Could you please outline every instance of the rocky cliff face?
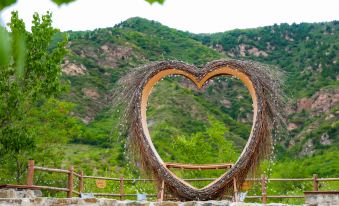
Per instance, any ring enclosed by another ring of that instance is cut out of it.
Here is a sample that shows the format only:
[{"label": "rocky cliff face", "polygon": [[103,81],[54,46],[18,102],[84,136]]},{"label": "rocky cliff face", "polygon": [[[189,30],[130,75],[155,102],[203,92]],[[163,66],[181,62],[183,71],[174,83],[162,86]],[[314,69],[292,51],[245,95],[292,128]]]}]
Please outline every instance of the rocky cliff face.
[{"label": "rocky cliff face", "polygon": [[288,148],[294,148],[297,144],[301,145],[301,148],[298,153],[300,157],[313,155],[320,148],[326,148],[338,144],[339,138],[338,128],[339,110],[339,89],[322,89],[308,98],[302,98],[298,100],[296,104],[289,109],[290,121],[287,128],[293,136],[288,142]]},{"label": "rocky cliff face", "polygon": [[304,111],[311,112],[311,114],[317,114],[324,113],[329,111],[336,106],[339,105],[339,89],[323,89],[317,92],[309,98],[303,98],[299,100],[298,101],[295,109],[294,112],[300,112],[304,110]]}]

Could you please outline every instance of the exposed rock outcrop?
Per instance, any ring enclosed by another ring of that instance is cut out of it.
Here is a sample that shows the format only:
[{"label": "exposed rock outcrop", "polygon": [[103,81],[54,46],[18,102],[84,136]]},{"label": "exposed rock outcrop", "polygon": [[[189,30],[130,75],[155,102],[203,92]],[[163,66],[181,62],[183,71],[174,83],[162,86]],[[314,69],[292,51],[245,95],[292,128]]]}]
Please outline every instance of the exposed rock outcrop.
[{"label": "exposed rock outcrop", "polygon": [[82,90],[85,96],[90,97],[90,98],[95,100],[99,98],[100,96],[100,95],[95,89],[89,88],[83,88]]},{"label": "exposed rock outcrop", "polygon": [[304,146],[302,150],[299,154],[299,156],[303,157],[304,156],[308,156],[312,155],[315,151],[315,147],[312,141],[312,139],[309,139]]},{"label": "exposed rock outcrop", "polygon": [[116,67],[119,60],[128,58],[129,57],[132,55],[132,48],[120,46],[114,46],[109,44],[105,44],[100,47],[101,53],[103,55],[103,59],[99,59],[99,64],[104,67],[112,67],[112,68]]},{"label": "exposed rock outcrop", "polygon": [[86,73],[86,67],[84,65],[80,64],[71,63],[67,61],[66,60],[65,64],[62,65],[62,72],[67,75],[72,76],[82,75]]},{"label": "exposed rock outcrop", "polygon": [[247,52],[249,55],[257,56],[256,57],[262,56],[266,57],[269,55],[266,52],[262,51],[261,52],[258,48],[254,47],[248,48],[249,46],[244,44],[240,44],[239,46],[239,50],[240,56],[241,56],[245,57]]},{"label": "exposed rock outcrop", "polygon": [[107,43],[105,43],[98,48],[91,46],[84,46],[80,49],[74,49],[73,52],[77,55],[83,58],[88,58],[95,61],[97,65],[98,65],[105,68],[114,68],[118,66],[119,59],[120,60],[125,59],[131,56],[132,54],[132,48],[131,48],[127,46],[115,45]]},{"label": "exposed rock outcrop", "polygon": [[315,93],[312,97],[308,98],[304,98],[300,99],[297,103],[296,112],[300,112],[304,110],[312,112],[312,114],[322,113],[323,112],[327,112],[334,107],[334,106],[339,105],[339,89],[331,89],[327,90],[321,90]]},{"label": "exposed rock outcrop", "polygon": [[320,144],[325,145],[330,145],[332,143],[330,139],[330,137],[328,133],[325,133],[321,135],[320,140]]},{"label": "exposed rock outcrop", "polygon": [[294,123],[288,123],[287,130],[290,131],[291,131],[298,128],[298,125]]},{"label": "exposed rock outcrop", "polygon": [[231,101],[227,100],[228,99],[224,99],[219,102],[223,103],[221,104],[227,108],[231,108],[232,104]]}]

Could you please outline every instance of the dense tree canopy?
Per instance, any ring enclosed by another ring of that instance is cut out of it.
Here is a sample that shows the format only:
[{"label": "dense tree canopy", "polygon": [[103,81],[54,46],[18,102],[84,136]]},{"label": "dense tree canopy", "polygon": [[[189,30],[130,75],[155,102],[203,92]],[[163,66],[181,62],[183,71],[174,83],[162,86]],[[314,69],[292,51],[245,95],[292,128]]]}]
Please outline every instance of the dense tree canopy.
[{"label": "dense tree canopy", "polygon": [[[54,96],[62,91],[61,76],[61,63],[66,53],[65,45],[68,43],[66,37],[53,48],[50,45],[53,36],[59,31],[51,26],[51,14],[49,13],[40,17],[38,14],[34,14],[33,21],[32,32],[27,32],[23,20],[18,18],[18,12],[13,12],[11,21],[8,25],[11,31],[9,34],[2,28],[1,33],[7,40],[6,50],[11,51],[6,55],[2,56],[0,68],[0,151],[1,157],[9,156],[15,160],[19,169],[19,155],[26,151],[31,150],[35,148],[35,143],[34,136],[35,130],[29,129],[30,125],[26,122],[29,118],[33,108],[37,105],[42,104],[44,100]],[[17,172],[17,179],[19,175]]]}]

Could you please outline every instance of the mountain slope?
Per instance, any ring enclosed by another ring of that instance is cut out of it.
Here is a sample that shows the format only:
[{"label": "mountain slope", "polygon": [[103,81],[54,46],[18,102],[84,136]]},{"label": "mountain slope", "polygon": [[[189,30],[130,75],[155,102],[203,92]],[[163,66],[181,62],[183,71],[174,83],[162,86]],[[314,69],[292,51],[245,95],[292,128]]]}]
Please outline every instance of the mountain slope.
[{"label": "mountain slope", "polygon": [[338,59],[339,56],[338,51],[339,45],[338,41],[339,21],[334,21],[325,23],[313,24],[306,23],[289,25],[285,24],[270,26],[254,29],[237,30],[209,35],[192,35],[193,38],[198,40],[207,45],[212,47],[233,57],[239,58],[251,59],[278,66],[282,69],[287,72],[287,80],[288,84],[286,86],[289,92],[297,97],[311,96],[322,87],[330,85],[338,85],[337,80],[339,74]]},{"label": "mountain slope", "polygon": [[289,126],[290,134],[282,143],[291,155],[304,156],[310,155],[318,151],[322,151],[330,148],[337,148],[339,139],[338,122],[339,86],[339,67],[338,62],[339,54],[338,50],[339,46],[339,26],[338,21],[315,24],[306,23],[289,25],[285,24],[264,27],[256,29],[237,30],[209,35],[192,35],[192,37],[213,48],[221,52],[236,58],[241,58],[254,60],[278,66],[285,72],[285,92],[288,96],[290,104],[288,108],[289,110]]},{"label": "mountain slope", "polygon": [[[111,28],[85,32],[70,32],[70,47],[71,53],[64,68],[65,73],[72,66],[80,71],[79,75],[64,75],[72,82],[71,93],[71,100],[79,105],[76,114],[91,128],[101,125],[100,121],[104,121],[105,129],[100,129],[101,138],[96,142],[101,142],[108,138],[111,128],[110,124],[116,122],[111,117],[110,103],[112,90],[117,79],[138,65],[156,60],[175,59],[199,65],[215,59],[231,57],[236,58],[249,59],[277,66],[285,71],[285,91],[289,99],[289,125],[290,135],[284,137],[277,146],[280,154],[285,154],[301,156],[310,155],[317,151],[321,151],[336,147],[338,143],[338,94],[338,31],[339,27],[337,21],[317,24],[295,24],[291,25],[283,24],[254,29],[238,30],[214,34],[192,34],[171,29],[156,22],[140,18],[132,18]],[[176,105],[182,109],[189,101],[192,107],[197,107],[205,116],[213,110],[216,117],[226,124],[230,124],[232,132],[246,140],[249,131],[251,120],[251,103],[246,90],[239,84],[231,80],[226,84],[218,83],[202,92],[192,91],[182,96],[178,96],[173,99],[181,99]],[[185,115],[179,127],[172,121],[163,122],[160,117],[175,117],[176,113],[171,113],[170,105],[166,106],[166,99],[159,97],[168,89],[173,88],[179,92],[185,93],[188,81],[182,80],[175,80],[179,83],[166,82],[167,86],[161,86],[155,98],[164,102],[150,102],[149,120],[156,123],[150,129],[156,128],[155,133],[163,127],[173,125],[173,131],[165,135],[178,135],[182,133],[188,134],[203,129],[207,121],[203,119],[199,120],[192,114]],[[81,142],[94,143],[94,132],[74,142]],[[325,139],[326,145],[319,143],[319,138]],[[161,110],[152,109],[152,106],[164,108]],[[183,110],[177,109],[177,113],[183,114]],[[238,143],[243,141],[236,137]]]}]

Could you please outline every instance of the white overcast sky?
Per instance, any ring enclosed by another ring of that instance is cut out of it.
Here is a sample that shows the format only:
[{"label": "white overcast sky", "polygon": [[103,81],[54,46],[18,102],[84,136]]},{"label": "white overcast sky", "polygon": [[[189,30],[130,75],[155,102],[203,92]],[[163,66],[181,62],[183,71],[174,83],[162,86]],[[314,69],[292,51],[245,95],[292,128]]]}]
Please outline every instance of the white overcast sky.
[{"label": "white overcast sky", "polygon": [[112,27],[116,24],[129,18],[137,16],[158,21],[163,24],[173,28],[196,33],[208,33],[219,32],[239,28],[252,28],[256,27],[282,23],[318,22],[339,20],[339,0],[166,0],[163,5],[156,4],[151,5],[143,0],[77,0],[72,3],[58,7],[49,0],[19,0],[16,4],[8,8],[1,12],[1,19],[2,23],[10,21],[10,14],[12,10],[19,10],[19,16],[25,20],[27,26],[30,28],[33,12],[44,13],[48,10],[53,12],[53,16],[54,26],[64,31],[69,30],[92,30],[96,28]]}]

